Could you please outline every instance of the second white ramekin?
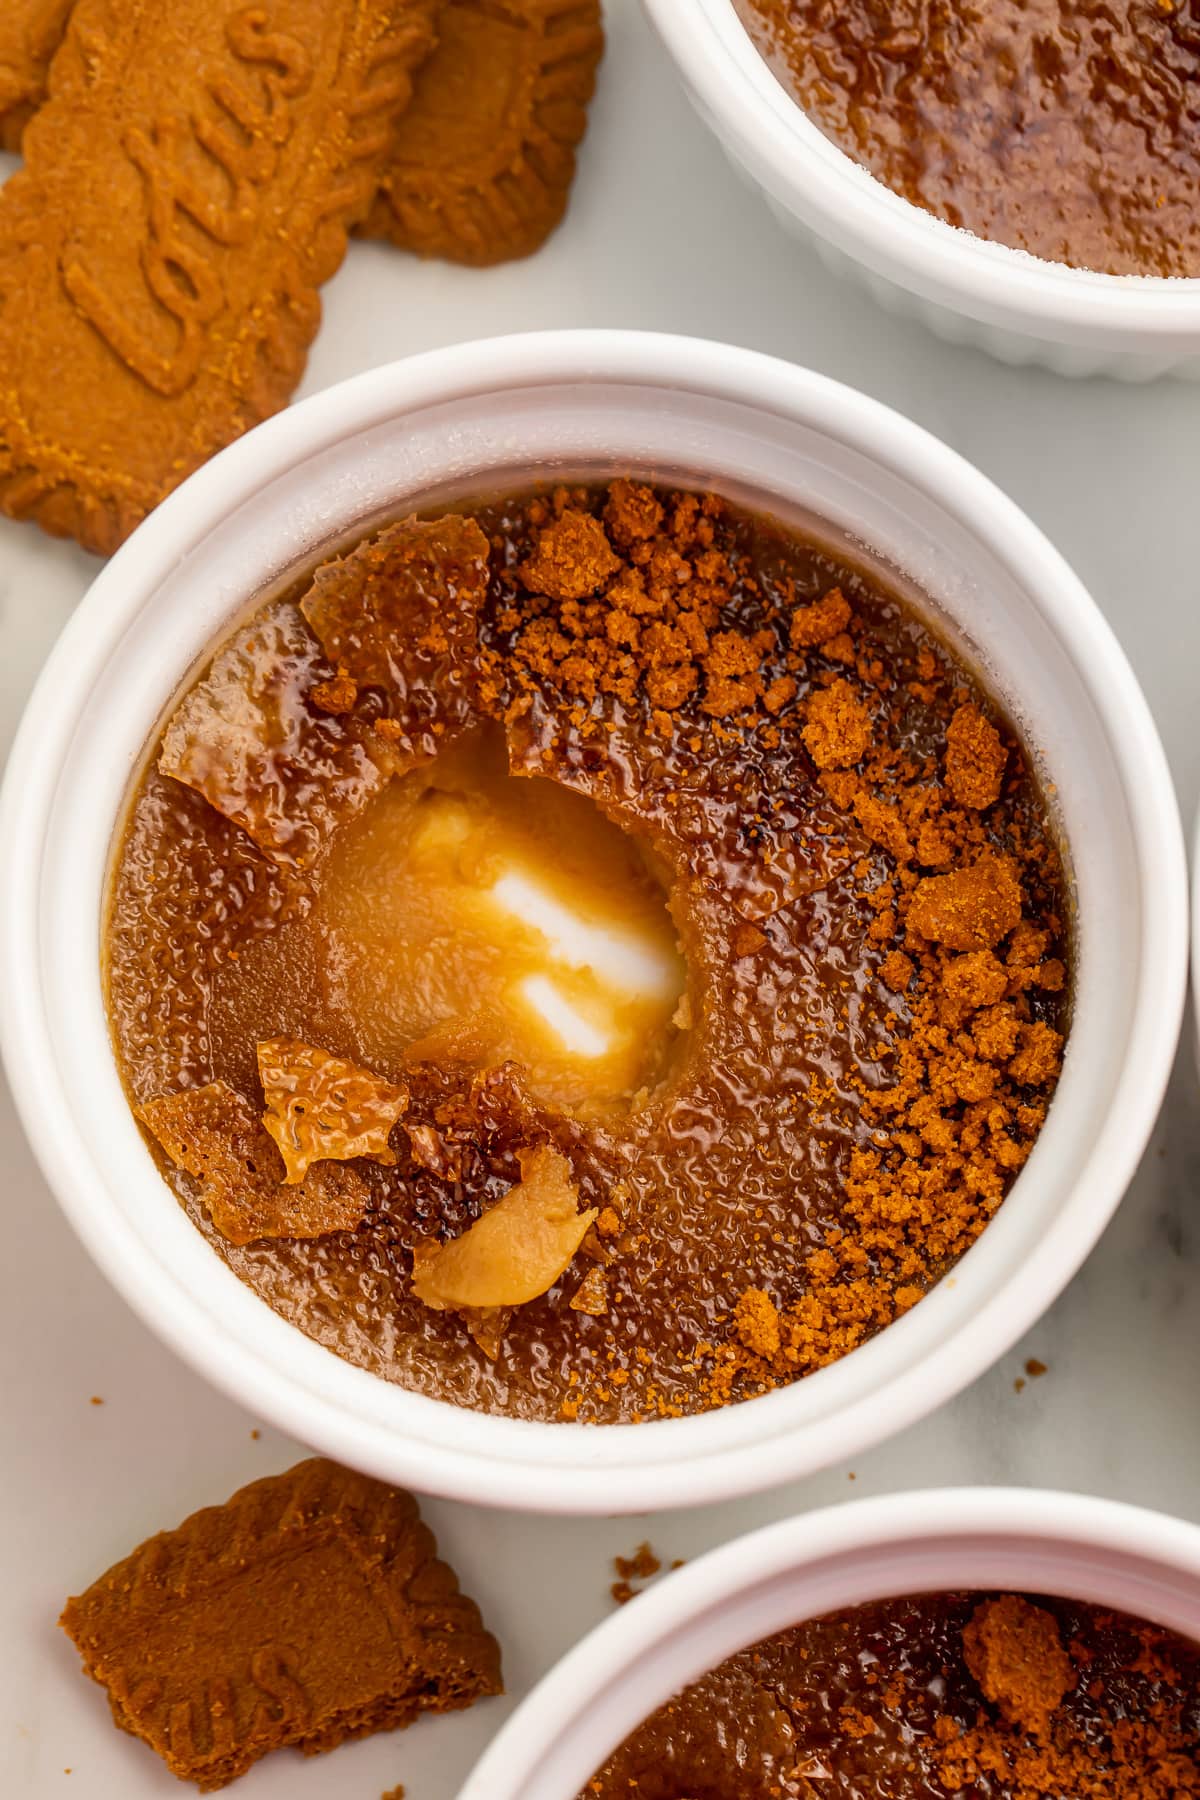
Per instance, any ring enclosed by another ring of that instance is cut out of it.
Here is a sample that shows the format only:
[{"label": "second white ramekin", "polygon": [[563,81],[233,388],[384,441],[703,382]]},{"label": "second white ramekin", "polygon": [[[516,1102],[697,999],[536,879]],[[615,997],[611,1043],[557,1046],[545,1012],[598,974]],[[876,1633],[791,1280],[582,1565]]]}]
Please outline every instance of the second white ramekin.
[{"label": "second white ramekin", "polygon": [[657,1706],[735,1652],[792,1625],[871,1601],[948,1590],[1012,1590],[1071,1599],[1131,1614],[1200,1642],[1200,1527],[1131,1506],[1076,1495],[1005,1489],[967,1489],[910,1493],[861,1501],[787,1519],[720,1548],[670,1576],[603,1623],[562,1659],[510,1718],[459,1793],[459,1800],[572,1800],[606,1758]]},{"label": "second white ramekin", "polygon": [[[978,1375],[1036,1320],[1078,1268],[1118,1204],[1155,1120],[1177,1040],[1186,975],[1186,859],[1163,749],[1136,681],[1108,626],[1070,569],[1033,524],[980,473],[916,426],[860,394],[782,362],[712,343],[628,333],[549,333],[455,347],[372,372],[312,398],[248,435],[196,474],[149,519],[99,576],[48,662],[13,748],[0,811],[0,1027],[12,1091],[51,1188],[102,1269],[163,1340],[256,1413],[341,1461],[432,1493],[533,1510],[609,1513],[699,1503],[768,1487],[849,1456],[927,1413]],[[105,868],[129,781],[173,693],[251,600],[381,517],[442,498],[585,472],[643,472],[718,487],[777,513],[813,512],[890,560],[930,596],[936,623],[984,667],[1032,746],[1070,846],[1078,931],[1074,1022],[1063,1075],[1046,1127],[997,1218],[950,1276],[903,1319],[840,1363],[786,1390],[694,1418],[612,1427],[522,1422],[464,1411],[377,1379],[302,1336],[229,1272],[172,1199],[126,1105],[109,1041],[99,969]]]},{"label": "second white ramekin", "polygon": [[699,111],[738,170],[760,189],[783,226],[812,240],[830,267],[857,275],[888,309],[918,316],[943,339],[978,346],[1005,362],[1037,362],[1067,376],[1107,375],[1142,381],[1169,373],[1200,379],[1200,281],[1096,274],[1053,263],[954,228],[891,191],[826,137],[776,79],[742,25],[732,0],[642,0]]}]

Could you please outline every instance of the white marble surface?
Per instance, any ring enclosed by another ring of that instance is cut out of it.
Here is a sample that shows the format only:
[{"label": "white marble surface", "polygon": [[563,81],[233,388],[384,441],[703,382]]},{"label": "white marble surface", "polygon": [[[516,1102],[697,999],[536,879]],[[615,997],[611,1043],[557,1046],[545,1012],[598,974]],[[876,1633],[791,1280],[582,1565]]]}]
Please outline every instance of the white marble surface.
[{"label": "white marble surface", "polygon": [[[904,409],[966,453],[1020,501],[1074,562],[1122,638],[1155,708],[1189,820],[1196,804],[1200,570],[1196,552],[1200,389],[1169,385],[1139,390],[1007,370],[885,317],[866,296],[838,284],[743,191],[686,105],[633,0],[607,0],[611,43],[572,216],[552,246],[530,263],[485,274],[421,265],[375,247],[356,246],[331,288],[306,390],[424,347],[510,330],[576,324],[635,326],[729,339],[813,365]],[[505,1710],[573,1639],[608,1610],[609,1558],[648,1536],[665,1557],[688,1557],[755,1524],[827,1501],[923,1483],[1038,1482],[1135,1500],[1200,1519],[1200,1215],[1200,1111],[1189,1063],[1182,1070],[1135,1187],[1095,1256],[1030,1339],[948,1409],[855,1463],[750,1502],[642,1521],[536,1522],[434,1502],[427,1508],[447,1551],[504,1639],[511,1699],[307,1762],[278,1756],[238,1785],[245,1800],[370,1799],[402,1780],[412,1800],[448,1800]],[[36,1172],[6,1099],[0,1099],[5,1249],[0,1268],[0,1793],[8,1800],[79,1794],[90,1800],[148,1800],[182,1791],[142,1747],[111,1729],[102,1694],[81,1680],[73,1651],[53,1625],[61,1602],[142,1537],[255,1476],[288,1466],[298,1449],[207,1388],[146,1333],[87,1262]],[[0,751],[46,650],[96,567],[81,553],[0,521]],[[1013,1385],[1026,1355],[1044,1359],[1050,1371],[1017,1394]]]}]

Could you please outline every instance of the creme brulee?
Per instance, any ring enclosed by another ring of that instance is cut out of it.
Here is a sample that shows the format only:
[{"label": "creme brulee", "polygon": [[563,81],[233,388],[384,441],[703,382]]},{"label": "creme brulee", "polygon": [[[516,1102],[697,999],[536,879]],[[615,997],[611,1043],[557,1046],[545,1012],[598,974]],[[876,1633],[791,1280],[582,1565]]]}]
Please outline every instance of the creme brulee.
[{"label": "creme brulee", "polygon": [[499,500],[390,524],[257,608],[181,694],[149,756],[115,849],[105,947],[112,1033],[130,1100],[180,1205],[234,1272],[285,1318],[353,1363],[437,1398],[526,1418],[634,1421],[701,1410],[788,1383],[850,1352],[918,1302],[986,1228],[1036,1142],[1057,1082],[1069,1012],[1070,944],[1065,876],[1046,807],[1023,748],[1001,710],[879,571],[721,499],[621,480]]}]

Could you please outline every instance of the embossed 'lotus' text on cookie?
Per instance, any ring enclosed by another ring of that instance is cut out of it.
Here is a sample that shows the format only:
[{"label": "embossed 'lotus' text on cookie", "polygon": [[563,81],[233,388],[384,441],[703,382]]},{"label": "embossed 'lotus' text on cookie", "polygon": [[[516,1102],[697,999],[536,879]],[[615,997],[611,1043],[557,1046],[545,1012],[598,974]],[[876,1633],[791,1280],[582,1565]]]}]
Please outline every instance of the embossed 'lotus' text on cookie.
[{"label": "embossed 'lotus' text on cookie", "polygon": [[25,132],[26,162],[0,196],[0,507],[103,552],[112,549],[149,509],[210,454],[284,403],[299,379],[320,312],[316,290],[342,259],[348,229],[366,213],[416,66],[429,51],[436,0],[293,0],[287,4],[203,6],[196,0],[79,0],[51,71],[49,100]]},{"label": "embossed 'lotus' text on cookie", "polygon": [[540,246],[564,217],[604,41],[598,0],[451,0],[438,20],[438,48],[418,77],[414,102],[400,124],[388,167],[365,230],[419,254],[482,266],[528,255]]}]

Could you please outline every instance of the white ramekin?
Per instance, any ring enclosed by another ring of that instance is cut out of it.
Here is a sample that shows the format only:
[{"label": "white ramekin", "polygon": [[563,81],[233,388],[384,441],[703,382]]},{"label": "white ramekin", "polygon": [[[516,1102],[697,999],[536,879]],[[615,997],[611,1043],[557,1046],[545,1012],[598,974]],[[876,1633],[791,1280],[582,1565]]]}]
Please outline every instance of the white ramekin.
[{"label": "white ramekin", "polygon": [[911,1493],[855,1502],[795,1517],[736,1540],[676,1572],[605,1621],[560,1661],[511,1716],[459,1793],[459,1800],[573,1800],[591,1774],[639,1723],[676,1692],[735,1652],[778,1631],[840,1609],[899,1596],[958,1589],[1023,1591],[1070,1599],[1118,1610],[1200,1640],[1200,1527],[1132,1506],[1075,1495],[1032,1490],[966,1489]]},{"label": "white ramekin", "polygon": [[[545,1511],[612,1512],[701,1502],[770,1486],[845,1457],[923,1415],[978,1375],[1045,1311],[1097,1239],[1129,1181],[1158,1109],[1178,1034],[1186,967],[1186,872],[1176,805],[1161,746],[1139,687],[1108,626],[1066,564],[1026,517],[977,471],[921,429],[856,392],[785,363],[715,344],[638,333],[539,334],[442,350],[367,374],[306,401],[223,452],[158,509],[100,575],[56,648],[34,693],[11,757],[0,814],[0,1021],[8,1071],[23,1120],[51,1187],[99,1264],[150,1326],[192,1364],[261,1415],[340,1460],[431,1492]],[[802,508],[845,528],[909,574],[936,601],[938,621],[982,663],[1035,747],[1072,851],[1078,927],[1076,1016],[1061,1084],[1042,1137],[996,1220],[951,1276],[905,1318],[841,1363],[790,1389],[700,1417],[619,1427],[526,1423],[472,1413],[409,1392],[350,1366],[288,1326],[223,1266],[169,1195],[123,1099],[106,1027],[98,963],[102,894],[113,831],[131,775],[170,695],[252,596],[376,519],[422,501],[553,474],[633,469],[715,485],[783,513]]]},{"label": "white ramekin", "polygon": [[644,0],[645,7],[678,68],[698,112],[718,137],[735,168],[759,188],[784,227],[813,240],[830,267],[856,273],[887,308],[918,317],[947,341],[976,345],[1008,363],[1038,362],[1065,376],[1104,374],[1142,381],[1170,372],[1200,379],[1200,281],[1096,274],[1053,263],[955,229],[894,193],[828,140],[780,84],[754,45],[730,0]]}]

